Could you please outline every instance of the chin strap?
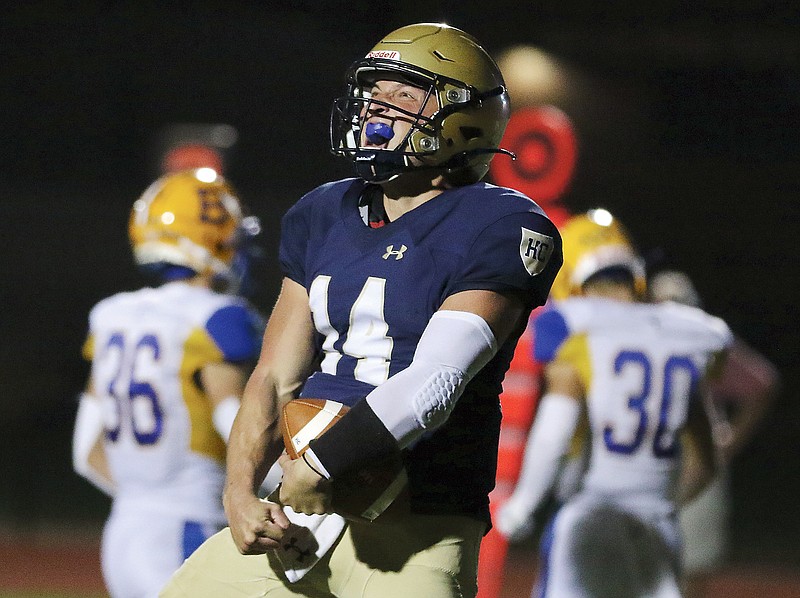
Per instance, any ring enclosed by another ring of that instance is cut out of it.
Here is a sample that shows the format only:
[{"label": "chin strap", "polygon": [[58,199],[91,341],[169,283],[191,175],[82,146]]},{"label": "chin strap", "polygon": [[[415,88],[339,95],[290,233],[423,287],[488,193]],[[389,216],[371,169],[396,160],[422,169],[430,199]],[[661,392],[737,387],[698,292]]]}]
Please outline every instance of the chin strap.
[{"label": "chin strap", "polygon": [[357,176],[369,182],[377,183],[382,182],[386,182],[412,168],[407,165],[404,154],[387,151],[376,151],[358,150],[354,153],[353,160]]},{"label": "chin strap", "polygon": [[443,164],[437,167],[451,171],[460,169],[468,166],[471,159],[476,156],[486,154],[503,154],[509,156],[516,161],[516,154],[508,150],[501,148],[477,148],[462,152],[453,156]]},{"label": "chin strap", "polygon": [[439,170],[443,172],[453,172],[469,166],[469,162],[473,157],[484,154],[504,154],[516,161],[516,154],[503,148],[478,148],[457,154],[442,164],[424,164],[416,166],[408,165],[405,159],[408,155],[386,151],[367,151],[359,150],[355,152],[353,159],[357,176],[371,183],[387,182],[404,173],[428,170]]}]

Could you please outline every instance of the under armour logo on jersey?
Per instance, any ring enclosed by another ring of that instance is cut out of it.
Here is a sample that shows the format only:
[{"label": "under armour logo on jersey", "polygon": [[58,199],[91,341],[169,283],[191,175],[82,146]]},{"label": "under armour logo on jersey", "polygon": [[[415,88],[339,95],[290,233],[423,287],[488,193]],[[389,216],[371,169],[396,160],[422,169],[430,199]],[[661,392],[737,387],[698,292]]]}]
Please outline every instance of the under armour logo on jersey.
[{"label": "under armour logo on jersey", "polygon": [[395,260],[399,260],[403,258],[404,252],[408,249],[406,245],[402,244],[399,250],[394,250],[394,245],[390,245],[386,247],[386,253],[382,256],[384,260],[388,260],[390,256],[394,256]]},{"label": "under armour logo on jersey", "polygon": [[542,272],[548,263],[554,247],[554,239],[544,234],[521,227],[522,236],[520,244],[520,256],[525,267],[531,276],[535,276]]}]

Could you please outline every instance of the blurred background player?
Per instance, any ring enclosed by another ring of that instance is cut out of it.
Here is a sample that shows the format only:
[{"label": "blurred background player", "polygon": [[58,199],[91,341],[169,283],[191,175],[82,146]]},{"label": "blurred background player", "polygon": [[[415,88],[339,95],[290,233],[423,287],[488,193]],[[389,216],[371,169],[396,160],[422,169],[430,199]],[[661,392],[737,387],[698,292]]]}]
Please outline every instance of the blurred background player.
[{"label": "blurred background player", "polygon": [[[718,473],[705,490],[679,510],[679,521],[683,542],[683,567],[687,582],[685,589],[688,597],[696,598],[705,595],[704,586],[705,577],[724,564],[729,549],[730,497],[730,466],[732,461],[749,443],[764,420],[779,389],[780,377],[775,365],[739,337],[735,337],[720,377],[709,385],[706,406],[711,418],[713,437],[718,456]],[[653,275],[647,288],[652,302],[671,301],[697,307],[701,306],[700,296],[690,278],[683,271],[665,270]]]},{"label": "blurred background player", "polygon": [[[554,286],[554,297],[573,296],[555,303],[534,321],[534,349],[536,358],[545,364],[545,390],[527,445],[522,474],[512,497],[499,509],[496,524],[500,532],[514,541],[530,533],[532,516],[545,504],[575,435],[585,434],[589,462],[576,492],[565,502],[551,522],[542,542],[543,558],[536,595],[557,597],[606,596],[679,596],[679,534],[675,518],[677,504],[695,495],[710,478],[715,466],[711,430],[700,393],[703,384],[718,371],[732,335],[725,323],[698,309],[672,303],[655,305],[641,302],[645,288],[644,267],[621,225],[605,210],[596,210],[571,218],[562,229],[566,263]],[[690,452],[698,465],[679,489],[678,481],[682,452]]]},{"label": "blurred background player", "polygon": [[257,232],[257,220],[244,216],[239,199],[226,181],[211,167],[166,174],[154,182],[134,204],[128,228],[136,264],[159,285],[121,293],[99,302],[89,315],[89,335],[84,347],[85,357],[91,361],[91,375],[79,405],[73,440],[74,470],[114,498],[101,546],[103,575],[113,598],[154,596],[172,573],[201,542],[226,524],[221,502],[226,444],[248,376],[259,352],[262,322],[248,302],[235,294],[243,273],[237,269],[250,237]]}]

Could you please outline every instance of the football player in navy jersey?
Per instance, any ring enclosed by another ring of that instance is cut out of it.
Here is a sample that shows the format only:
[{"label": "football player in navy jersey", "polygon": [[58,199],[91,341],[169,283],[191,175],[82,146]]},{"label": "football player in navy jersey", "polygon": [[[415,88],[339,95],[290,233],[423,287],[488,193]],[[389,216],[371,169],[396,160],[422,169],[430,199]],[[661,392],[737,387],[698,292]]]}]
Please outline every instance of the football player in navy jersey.
[{"label": "football player in navy jersey", "polygon": [[[353,161],[357,177],[325,184],[302,197],[283,217],[280,251],[284,282],[264,337],[259,363],[250,379],[231,434],[224,501],[230,527],[208,540],[172,579],[161,595],[168,596],[466,597],[477,594],[477,559],[481,539],[490,526],[488,495],[494,484],[501,411],[498,397],[505,372],[532,308],[543,304],[562,262],[561,239],[555,226],[532,200],[513,190],[481,182],[497,149],[509,116],[509,101],[499,68],[473,37],[446,24],[410,24],[389,34],[347,71],[347,95],[334,102],[331,118],[331,150]],[[337,513],[337,483],[384,460],[399,456],[405,465],[406,484],[393,504],[377,501],[369,516],[346,520]],[[290,460],[282,451],[279,418],[283,404],[298,397],[323,398],[351,407],[335,426],[313,442],[302,459]],[[277,459],[284,471],[279,497],[261,501],[256,494],[258,482]]]}]

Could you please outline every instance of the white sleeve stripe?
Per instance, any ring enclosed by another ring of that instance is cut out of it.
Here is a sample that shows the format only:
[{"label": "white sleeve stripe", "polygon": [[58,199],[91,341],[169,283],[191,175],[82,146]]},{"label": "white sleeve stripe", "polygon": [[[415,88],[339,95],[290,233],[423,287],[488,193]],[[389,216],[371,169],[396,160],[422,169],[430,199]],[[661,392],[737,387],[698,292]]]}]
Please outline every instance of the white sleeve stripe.
[{"label": "white sleeve stripe", "polygon": [[370,521],[372,521],[385,511],[388,507],[397,497],[405,487],[408,481],[408,477],[405,469],[403,469],[386,489],[382,492],[380,496],[361,513],[361,516]]},{"label": "white sleeve stripe", "polygon": [[326,401],[322,410],[316,415],[300,430],[291,438],[292,446],[299,452],[308,445],[310,441],[318,437],[339,413],[343,404],[331,401]]}]

